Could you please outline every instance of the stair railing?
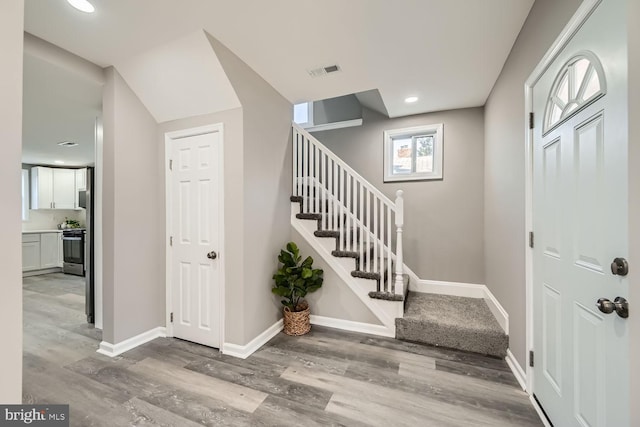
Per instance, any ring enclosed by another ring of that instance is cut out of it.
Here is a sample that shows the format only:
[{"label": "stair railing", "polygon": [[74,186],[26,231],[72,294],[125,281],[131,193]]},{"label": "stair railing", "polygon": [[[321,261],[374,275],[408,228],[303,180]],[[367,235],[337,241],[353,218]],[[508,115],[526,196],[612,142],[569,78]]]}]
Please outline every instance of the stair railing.
[{"label": "stair railing", "polygon": [[[322,214],[320,221],[321,230],[338,231],[338,250],[358,253],[358,270],[379,276],[377,291],[403,295],[403,262],[402,239],[404,209],[403,194],[402,190],[397,190],[395,203],[389,199],[319,141],[298,125],[293,123],[293,156],[292,195],[302,197],[302,213],[313,214]],[[394,275],[393,279],[385,280],[385,272]],[[395,234],[392,229],[392,223],[395,224]]]}]

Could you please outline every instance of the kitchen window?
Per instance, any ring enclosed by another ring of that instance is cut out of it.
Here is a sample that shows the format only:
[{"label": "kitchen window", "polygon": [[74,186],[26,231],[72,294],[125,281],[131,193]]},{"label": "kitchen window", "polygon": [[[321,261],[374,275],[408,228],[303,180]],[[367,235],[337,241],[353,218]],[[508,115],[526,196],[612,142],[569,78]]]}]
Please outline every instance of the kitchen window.
[{"label": "kitchen window", "polygon": [[430,125],[384,131],[384,182],[419,180],[433,180],[442,179],[443,159],[443,123]]}]

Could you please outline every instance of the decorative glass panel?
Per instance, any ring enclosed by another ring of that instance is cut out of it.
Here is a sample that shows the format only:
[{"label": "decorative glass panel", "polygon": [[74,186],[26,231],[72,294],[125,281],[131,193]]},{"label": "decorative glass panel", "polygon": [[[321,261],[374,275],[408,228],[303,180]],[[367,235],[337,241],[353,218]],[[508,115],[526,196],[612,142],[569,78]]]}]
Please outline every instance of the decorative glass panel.
[{"label": "decorative glass panel", "polygon": [[547,132],[580,110],[606,93],[606,87],[603,69],[599,60],[592,52],[585,51],[577,55],[568,61],[560,71],[551,90],[547,103],[544,119],[543,132]]}]

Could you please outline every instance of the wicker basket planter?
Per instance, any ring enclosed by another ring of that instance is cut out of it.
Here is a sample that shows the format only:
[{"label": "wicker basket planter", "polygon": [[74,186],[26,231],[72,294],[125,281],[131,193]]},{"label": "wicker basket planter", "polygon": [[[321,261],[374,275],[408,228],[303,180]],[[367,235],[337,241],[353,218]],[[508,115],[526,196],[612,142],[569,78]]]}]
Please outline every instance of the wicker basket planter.
[{"label": "wicker basket planter", "polygon": [[298,336],[306,334],[310,331],[311,327],[310,322],[310,310],[308,305],[305,301],[298,305],[298,309],[305,307],[300,311],[292,312],[289,307],[284,306],[284,333],[291,336]]}]

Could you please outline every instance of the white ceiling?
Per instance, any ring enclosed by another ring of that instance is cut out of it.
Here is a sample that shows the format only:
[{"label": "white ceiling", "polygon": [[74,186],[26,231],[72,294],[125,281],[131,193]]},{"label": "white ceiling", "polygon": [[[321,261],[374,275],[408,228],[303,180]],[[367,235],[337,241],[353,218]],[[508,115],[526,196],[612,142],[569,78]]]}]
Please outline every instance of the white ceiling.
[{"label": "white ceiling", "polygon": [[204,32],[199,30],[188,35],[152,49],[123,61],[117,69],[150,112],[159,123],[221,111],[237,108],[241,106],[236,94]]},{"label": "white ceiling", "polygon": [[[317,100],[374,89],[379,90],[387,110],[392,117],[431,111],[484,105],[534,0],[261,0],[92,0],[97,13],[85,14],[70,7],[65,0],[26,0],[25,30],[102,66],[123,66],[150,50],[202,29],[221,41],[292,102]],[[312,79],[306,70],[337,63],[342,68],[341,72]],[[403,99],[412,94],[421,98],[416,104],[405,104]]]},{"label": "white ceiling", "polygon": [[[94,164],[94,126],[96,117],[101,116],[102,100],[102,85],[94,81],[73,73],[61,67],[36,56],[25,53],[24,57],[23,136],[23,163],[56,165],[55,160],[64,161],[64,166],[82,166]],[[63,141],[77,142],[79,146],[68,148],[62,147],[56,144]]]}]

